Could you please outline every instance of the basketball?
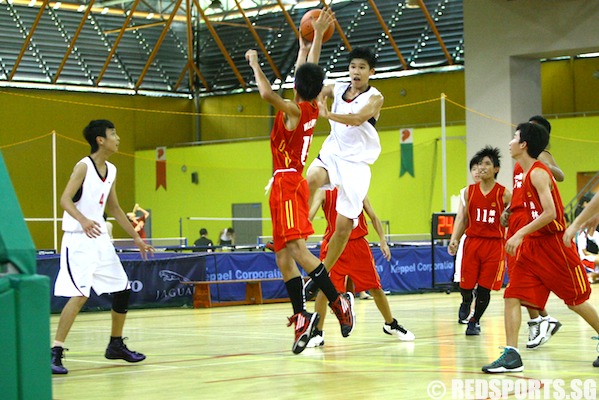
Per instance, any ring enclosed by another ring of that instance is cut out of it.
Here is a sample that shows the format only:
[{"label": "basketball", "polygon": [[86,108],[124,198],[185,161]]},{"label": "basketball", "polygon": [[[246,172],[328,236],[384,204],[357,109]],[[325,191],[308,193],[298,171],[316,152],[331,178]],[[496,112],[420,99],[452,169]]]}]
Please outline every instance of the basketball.
[{"label": "basketball", "polygon": [[[321,11],[320,9],[314,9],[305,13],[302,18],[300,22],[300,33],[305,40],[312,42],[314,35],[314,31],[312,22],[319,18]],[[334,22],[331,22],[328,27],[326,31],[324,32],[322,42],[324,43],[328,41],[332,36],[334,32],[335,27]]]}]

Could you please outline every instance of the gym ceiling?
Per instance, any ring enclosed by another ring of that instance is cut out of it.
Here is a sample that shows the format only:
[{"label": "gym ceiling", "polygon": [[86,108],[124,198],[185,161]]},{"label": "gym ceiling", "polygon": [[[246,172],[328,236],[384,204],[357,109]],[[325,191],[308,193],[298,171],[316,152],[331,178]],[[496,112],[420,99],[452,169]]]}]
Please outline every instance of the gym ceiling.
[{"label": "gym ceiling", "polygon": [[[297,53],[299,20],[308,9],[322,7],[324,2],[308,0],[100,0],[78,1],[0,0],[0,87],[26,87],[176,96],[200,96],[237,93],[255,89],[252,72],[244,58],[247,48],[258,50],[264,71],[274,86],[289,84]],[[355,47],[369,47],[378,55],[377,75],[395,75],[463,65],[464,49],[462,0],[357,1],[353,0],[335,0],[326,3],[336,12],[336,30],[331,40],[323,45],[320,64],[331,78],[347,76],[347,52]]]}]

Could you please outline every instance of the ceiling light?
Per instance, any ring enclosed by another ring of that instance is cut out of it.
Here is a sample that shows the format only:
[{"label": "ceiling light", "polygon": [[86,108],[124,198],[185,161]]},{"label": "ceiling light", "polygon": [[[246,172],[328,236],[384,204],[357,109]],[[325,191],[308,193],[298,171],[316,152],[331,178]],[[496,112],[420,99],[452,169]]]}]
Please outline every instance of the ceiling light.
[{"label": "ceiling light", "polygon": [[405,7],[408,8],[420,8],[420,4],[419,0],[406,0],[405,3]]},{"label": "ceiling light", "polygon": [[213,0],[209,6],[207,7],[208,9],[217,10],[222,10],[223,8],[223,6],[220,0]]}]

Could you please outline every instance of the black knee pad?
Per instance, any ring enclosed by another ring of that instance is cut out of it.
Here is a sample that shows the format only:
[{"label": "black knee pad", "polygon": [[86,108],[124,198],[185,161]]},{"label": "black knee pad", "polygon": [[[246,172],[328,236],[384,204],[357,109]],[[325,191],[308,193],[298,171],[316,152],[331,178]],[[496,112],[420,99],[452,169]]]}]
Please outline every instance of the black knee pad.
[{"label": "black knee pad", "polygon": [[472,302],[473,294],[473,289],[466,289],[460,288],[460,294],[461,292],[463,302],[469,304]]},{"label": "black knee pad", "polygon": [[489,289],[482,287],[479,286],[477,290],[477,299],[479,299],[481,301],[488,301],[490,298],[490,289]]},{"label": "black knee pad", "polygon": [[123,291],[117,292],[113,294],[112,306],[112,310],[120,314],[125,314],[128,310],[129,300],[131,293],[131,288]]}]

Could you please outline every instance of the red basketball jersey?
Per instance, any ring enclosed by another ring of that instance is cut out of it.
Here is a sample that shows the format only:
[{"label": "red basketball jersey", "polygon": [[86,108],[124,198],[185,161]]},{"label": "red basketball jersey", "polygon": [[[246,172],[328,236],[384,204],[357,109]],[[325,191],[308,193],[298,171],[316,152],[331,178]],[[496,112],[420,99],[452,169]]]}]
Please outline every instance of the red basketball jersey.
[{"label": "red basketball jersey", "polygon": [[504,238],[505,229],[500,225],[500,217],[505,207],[503,200],[503,196],[505,191],[505,187],[496,183],[489,193],[483,194],[480,188],[480,182],[468,186],[468,225],[465,231],[466,237],[497,238]]},{"label": "red basketball jersey", "polygon": [[512,212],[512,216],[516,215],[518,219],[522,218],[525,223],[528,224],[538,217],[543,211],[537,191],[530,179],[531,172],[536,168],[541,168],[548,174],[552,181],[552,185],[551,192],[556,211],[556,218],[548,224],[536,231],[530,234],[530,236],[537,236],[550,235],[564,231],[566,227],[563,204],[554,178],[549,168],[540,161],[536,160],[533,164],[523,180],[521,201],[521,205],[516,210]]},{"label": "red basketball jersey", "polygon": [[510,206],[510,210],[511,214],[508,220],[507,238],[510,238],[516,232],[528,223],[524,214],[517,211],[524,206],[523,196],[524,190],[522,189],[524,177],[523,170],[519,163],[516,163],[514,167],[513,176],[513,185],[512,198]]},{"label": "red basketball jersey", "polygon": [[300,102],[298,104],[301,113],[298,125],[295,129],[291,131],[286,128],[284,118],[284,113],[280,111],[276,114],[273,128],[271,134],[271,149],[273,160],[273,166],[274,170],[294,169],[301,174],[303,171],[312,139],[313,129],[316,123],[319,113],[317,104],[314,102]]},{"label": "red basketball jersey", "polygon": [[[324,237],[328,242],[335,231],[337,214],[336,207],[337,193],[338,191],[336,187],[334,190],[329,190],[325,191],[325,199],[322,207],[327,221],[327,226]],[[357,227],[353,229],[348,240],[356,239],[367,236],[368,232],[367,222],[363,212],[359,215]]]}]

